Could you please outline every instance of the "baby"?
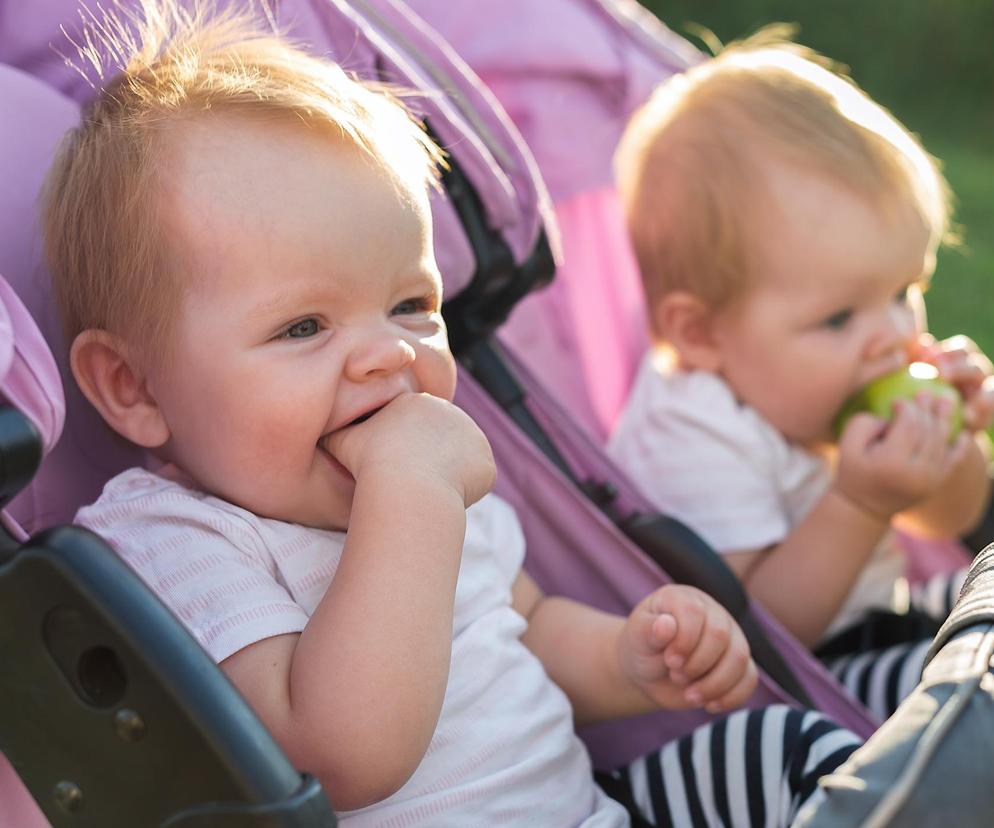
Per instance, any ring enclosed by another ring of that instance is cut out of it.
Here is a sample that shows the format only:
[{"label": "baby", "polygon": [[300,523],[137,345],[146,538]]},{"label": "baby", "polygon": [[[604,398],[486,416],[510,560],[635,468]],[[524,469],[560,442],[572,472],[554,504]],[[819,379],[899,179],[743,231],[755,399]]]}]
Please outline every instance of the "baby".
[{"label": "baby", "polygon": [[[629,815],[594,784],[589,757],[573,730],[580,725],[660,708],[729,711],[749,698],[757,678],[743,635],[722,607],[691,587],[667,586],[646,597],[626,619],[542,593],[522,569],[525,542],[511,507],[490,494],[495,468],[486,438],[452,400],[456,375],[441,313],[442,281],[434,259],[428,195],[442,156],[396,101],[232,14],[189,19],[166,6],[165,31],[145,31],[143,48],[89,108],[50,174],[45,213],[47,249],[71,345],[71,367],[81,389],[114,430],[163,460],[157,472],[132,468],[109,482],[98,502],[80,511],[77,521],[100,533],[178,615],[241,691],[296,765],[318,776],[346,824],[625,826]],[[691,736],[727,778],[730,793],[680,761],[691,741],[673,744],[615,774],[643,814],[662,825],[680,819],[688,801],[744,813],[793,814],[857,742],[819,715],[780,707],[736,714]],[[785,747],[762,759],[747,731]],[[746,790],[734,784],[758,768],[765,783]]]},{"label": "baby", "polygon": [[[690,525],[717,549],[755,597],[807,645],[854,643],[866,629],[859,626],[871,608],[898,609],[908,601],[891,527],[899,525],[932,537],[957,537],[978,520],[990,498],[984,430],[994,418],[994,386],[990,361],[964,336],[938,343],[926,333],[923,295],[948,226],[947,187],[934,162],[906,130],[850,82],[825,69],[817,55],[766,32],[660,87],[629,125],[617,153],[619,183],[643,279],[657,349],[645,360],[609,449],[660,509]],[[952,440],[952,402],[929,392],[899,403],[891,423],[863,413],[852,418],[836,442],[832,424],[849,397],[871,381],[913,361],[930,362],[962,395],[964,432]],[[880,715],[887,715],[918,679],[927,640],[853,662],[834,660],[840,674]],[[939,585],[943,599],[927,609],[941,623],[962,579],[958,572]]]}]

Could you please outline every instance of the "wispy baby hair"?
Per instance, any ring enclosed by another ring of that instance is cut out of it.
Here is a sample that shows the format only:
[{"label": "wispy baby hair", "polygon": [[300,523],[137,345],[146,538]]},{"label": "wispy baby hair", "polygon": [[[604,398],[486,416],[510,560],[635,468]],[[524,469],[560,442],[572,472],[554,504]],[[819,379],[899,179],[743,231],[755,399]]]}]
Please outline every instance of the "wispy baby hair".
[{"label": "wispy baby hair", "polygon": [[950,197],[938,165],[903,126],[816,52],[790,41],[791,28],[781,24],[767,27],[749,39],[729,45],[714,58],[661,85],[628,125],[615,158],[619,185],[650,308],[670,291],[687,290],[717,309],[741,295],[751,278],[748,237],[751,215],[765,197],[763,163],[772,157],[846,185],[889,215],[898,204],[912,203],[931,235],[931,252],[949,235]]},{"label": "wispy baby hair", "polygon": [[48,178],[43,207],[46,252],[68,342],[84,329],[97,328],[133,338],[147,354],[164,345],[183,290],[168,242],[159,231],[157,185],[168,173],[160,163],[168,136],[185,124],[214,112],[243,114],[249,117],[284,118],[327,131],[351,143],[403,181],[419,187],[434,184],[442,155],[402,105],[382,87],[352,80],[335,64],[307,55],[277,33],[263,4],[254,12],[196,2],[186,9],[174,0],[142,0],[139,14],[122,9],[83,13],[83,33],[76,43],[82,63],[103,78],[102,62],[109,57],[117,72],[85,110],[80,125],[68,133]]}]

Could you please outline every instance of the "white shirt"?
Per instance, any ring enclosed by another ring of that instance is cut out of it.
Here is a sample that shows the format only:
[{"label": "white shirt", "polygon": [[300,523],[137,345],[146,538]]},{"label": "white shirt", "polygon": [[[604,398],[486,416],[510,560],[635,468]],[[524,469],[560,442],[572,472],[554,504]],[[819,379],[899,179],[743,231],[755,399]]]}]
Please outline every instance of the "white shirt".
[{"label": "white shirt", "polygon": [[[688,525],[718,551],[731,552],[763,548],[781,542],[827,491],[832,473],[826,459],[790,443],[754,410],[738,401],[723,379],[709,372],[664,371],[655,364],[651,354],[644,359],[625,408],[607,447],[609,452],[656,508]],[[904,594],[903,559],[890,532],[877,548],[826,633],[826,637],[856,622],[870,607],[895,608]]]},{"label": "white shirt", "polygon": [[[527,624],[511,607],[511,588],[524,560],[524,539],[511,506],[490,494],[468,510],[466,535],[456,592],[450,673],[438,725],[420,766],[400,790],[382,802],[339,816],[346,826],[427,826],[513,825],[611,827],[628,825],[627,814],[594,784],[589,756],[573,730],[570,703],[519,639]],[[108,483],[99,501],[77,513],[77,522],[102,535],[176,614],[217,662],[264,637],[301,631],[331,583],[342,554],[345,535],[259,517],[229,503],[189,488],[177,469],[167,468],[158,475],[139,469],[128,470]]]}]

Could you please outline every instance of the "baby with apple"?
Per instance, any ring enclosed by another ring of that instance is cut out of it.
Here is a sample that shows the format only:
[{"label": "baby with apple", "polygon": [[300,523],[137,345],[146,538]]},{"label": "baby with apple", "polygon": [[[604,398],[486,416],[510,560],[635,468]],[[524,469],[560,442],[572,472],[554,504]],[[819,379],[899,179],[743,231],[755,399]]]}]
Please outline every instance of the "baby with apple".
[{"label": "baby with apple", "polygon": [[886,716],[916,683],[930,636],[957,596],[963,572],[944,574],[928,584],[909,589],[894,528],[933,538],[958,538],[981,520],[990,499],[986,429],[994,419],[994,379],[990,360],[966,336],[937,341],[927,333],[922,294],[933,272],[937,247],[949,236],[949,190],[935,162],[895,119],[819,56],[769,29],[663,85],[634,117],[621,141],[617,161],[620,188],[645,287],[655,348],[645,359],[609,449],[660,509],[688,524],[720,552],[751,594],[826,662],[878,715]]}]

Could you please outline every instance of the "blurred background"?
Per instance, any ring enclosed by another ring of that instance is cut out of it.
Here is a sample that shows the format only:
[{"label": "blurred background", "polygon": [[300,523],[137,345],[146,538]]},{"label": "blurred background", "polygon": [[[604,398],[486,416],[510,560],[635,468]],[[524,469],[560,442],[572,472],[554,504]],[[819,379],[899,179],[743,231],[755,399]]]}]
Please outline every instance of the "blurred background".
[{"label": "blurred background", "polygon": [[723,43],[744,37],[771,22],[798,23],[796,40],[847,66],[850,77],[922,139],[927,150],[941,161],[956,198],[956,219],[964,244],[940,251],[936,275],[926,297],[931,331],[940,338],[964,332],[994,359],[994,2],[988,0],[752,0],[640,0],[672,29],[706,52],[711,50],[699,33],[703,27]]}]

